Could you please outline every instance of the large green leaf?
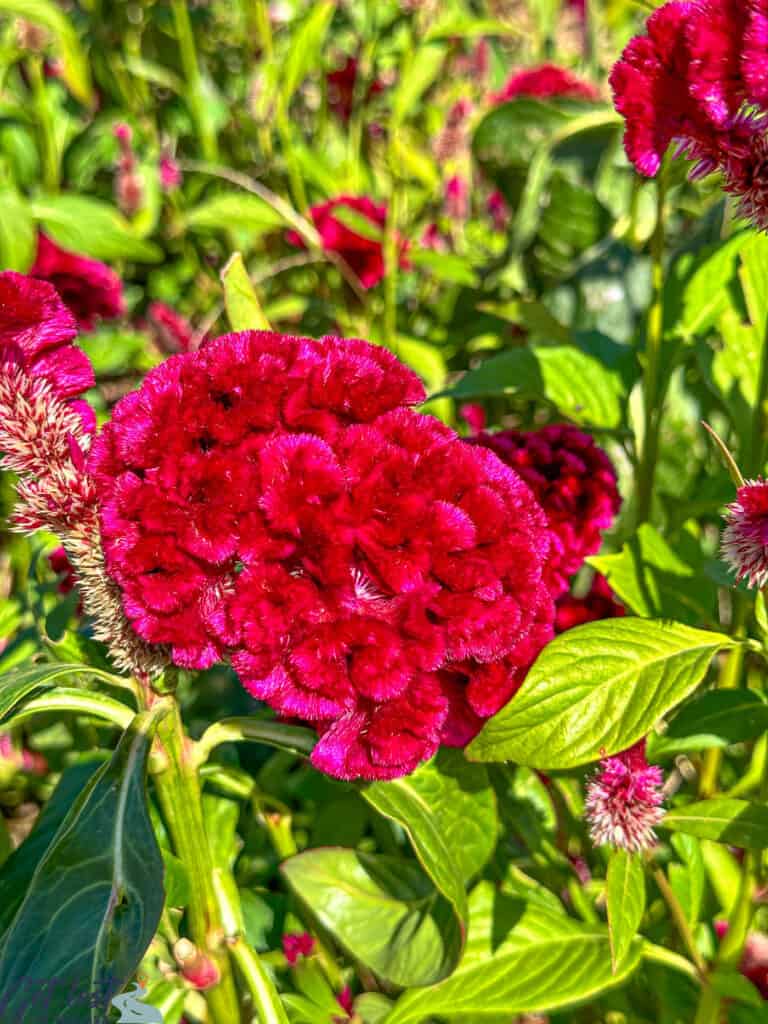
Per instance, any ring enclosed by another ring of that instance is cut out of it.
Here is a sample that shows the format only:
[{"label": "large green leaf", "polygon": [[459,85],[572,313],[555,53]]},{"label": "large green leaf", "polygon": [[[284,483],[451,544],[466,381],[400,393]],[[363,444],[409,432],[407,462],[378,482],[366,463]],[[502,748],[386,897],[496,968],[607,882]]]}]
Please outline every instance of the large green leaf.
[{"label": "large green leaf", "polygon": [[691,928],[695,929],[699,921],[705,893],[705,868],[700,841],[695,837],[679,833],[672,836],[672,846],[681,863],[671,863],[667,869],[670,885],[680,904]]},{"label": "large green leaf", "polygon": [[641,945],[635,941],[616,973],[612,973],[609,937],[605,929],[584,926],[553,909],[549,901],[520,893],[510,893],[484,881],[475,888],[470,901],[470,935],[463,961],[451,977],[435,987],[405,993],[397,1002],[386,1024],[416,1024],[434,1016],[473,1023],[490,1019],[509,1019],[524,1013],[544,1013],[584,1003],[626,980],[639,963]]},{"label": "large green leaf", "polygon": [[435,42],[427,42],[410,55],[399,77],[397,85],[392,96],[392,111],[390,131],[395,132],[404,121],[415,111],[419,109],[419,100],[436,79],[443,66],[447,51],[446,45]]},{"label": "large green leaf", "polygon": [[738,799],[726,798],[715,798],[675,808],[667,813],[662,822],[664,828],[737,847],[760,849],[768,848],[768,806]]},{"label": "large green leaf", "polygon": [[693,624],[713,622],[716,608],[717,588],[714,582],[703,575],[702,570],[687,563],[650,524],[642,524],[635,536],[625,543],[620,553],[594,556],[588,559],[589,563],[605,576],[618,597],[638,615],[650,618],[659,617],[670,618]]},{"label": "large green leaf", "polygon": [[[146,806],[145,775],[153,716],[142,715],[124,736],[111,760],[97,771],[61,823],[34,872],[26,894],[0,945],[0,991],[5,995],[4,1014],[7,1020],[24,1020],[31,1024],[76,1024],[103,1020],[111,1000],[133,975],[156,930],[163,907],[162,861]],[[36,1021],[30,1014],[28,984],[33,979],[57,979]]]},{"label": "large green leaf", "polygon": [[240,253],[234,253],[224,268],[221,276],[224,289],[225,307],[233,331],[258,330],[270,330],[270,325],[264,314]]},{"label": "large green leaf", "polygon": [[26,272],[34,260],[37,232],[27,204],[12,188],[4,187],[0,194],[0,269]]},{"label": "large green leaf", "polygon": [[624,850],[618,849],[612,853],[608,866],[606,890],[606,901],[612,961],[614,970],[619,969],[625,957],[630,951],[644,913],[646,896],[644,869],[641,858]]},{"label": "large green leaf", "polygon": [[49,688],[56,680],[66,677],[80,676],[91,677],[104,675],[82,664],[46,663],[38,665],[26,665],[0,675],[0,722],[6,718],[35,692]]},{"label": "large green leaf", "polygon": [[715,652],[734,643],[725,635],[693,629],[680,623],[630,618],[621,618],[590,623],[563,633],[543,650],[514,699],[486,725],[467,750],[470,758],[487,761],[511,760],[539,769],[567,769],[624,750],[648,734],[658,719],[667,714],[699,685]]},{"label": "large green leaf", "polygon": [[13,920],[23,900],[34,873],[68,812],[93,775],[103,764],[103,758],[92,758],[75,763],[64,772],[53,794],[40,815],[31,834],[4,863],[0,872],[0,941]]},{"label": "large green leaf", "polygon": [[468,763],[461,751],[444,748],[436,757],[405,778],[371,784],[361,791],[366,800],[381,813],[396,821],[407,831],[422,864],[439,889],[459,906],[464,904],[464,883],[477,874],[492,856],[498,836],[498,819],[495,794],[484,766]]},{"label": "large green leaf", "polygon": [[53,35],[61,56],[63,65],[63,77],[73,94],[84,103],[91,104],[93,96],[88,60],[80,45],[76,30],[58,5],[50,0],[0,0],[0,13],[11,14],[47,28]]},{"label": "large green leaf", "polygon": [[574,422],[598,427],[615,428],[621,424],[623,385],[619,375],[607,369],[597,360],[573,346],[555,345],[517,348],[492,358],[467,373],[448,393],[458,399],[508,394],[548,401],[563,415]]},{"label": "large green leaf", "polygon": [[220,193],[189,209],[184,216],[183,223],[187,229],[205,231],[241,231],[245,229],[254,234],[259,235],[285,226],[285,220],[272,206],[259,196],[242,191],[231,191]]},{"label": "large green leaf", "polygon": [[130,225],[113,206],[99,200],[77,195],[59,195],[42,197],[32,201],[31,207],[33,214],[55,241],[65,248],[105,261],[132,260],[143,262],[156,262],[162,258],[162,252],[157,245],[137,237]]},{"label": "large green leaf", "polygon": [[285,861],[281,868],[291,887],[320,922],[350,954],[389,982],[404,987],[429,985],[449,975],[457,963],[461,950],[461,935],[448,902],[442,899],[414,862],[338,848],[320,848],[299,854]]},{"label": "large green leaf", "polygon": [[712,690],[696,697],[683,707],[669,724],[663,736],[653,738],[653,756],[671,752],[689,752],[723,746],[756,738],[768,729],[768,705],[756,692],[740,688]]}]

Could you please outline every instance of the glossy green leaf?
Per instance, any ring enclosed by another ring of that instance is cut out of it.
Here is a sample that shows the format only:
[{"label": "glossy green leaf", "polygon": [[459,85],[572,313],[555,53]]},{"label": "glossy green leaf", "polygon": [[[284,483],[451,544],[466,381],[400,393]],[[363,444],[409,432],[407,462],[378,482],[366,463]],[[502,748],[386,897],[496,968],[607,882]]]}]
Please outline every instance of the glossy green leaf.
[{"label": "glossy green leaf", "polygon": [[286,107],[294,94],[306,76],[318,63],[318,57],[337,5],[336,0],[317,0],[305,20],[292,37],[290,49],[283,63],[279,79],[281,100]]},{"label": "glossy green leaf", "polygon": [[214,232],[247,230],[255,234],[262,234],[285,227],[285,220],[275,208],[259,196],[243,191],[221,192],[188,210],[183,217],[184,226],[189,230]]},{"label": "glossy green leaf", "polygon": [[655,723],[689,695],[701,683],[713,654],[734,643],[725,635],[697,630],[678,623],[626,617],[589,623],[561,634],[543,650],[514,699],[487,723],[467,751],[472,759],[488,761],[512,760],[539,769],[569,769],[629,747],[650,732]]},{"label": "glossy green leaf", "polygon": [[51,687],[55,681],[63,678],[80,676],[91,677],[97,674],[86,665],[45,663],[34,665],[26,665],[0,675],[0,722],[8,717],[25,701],[34,693]]},{"label": "glossy green leaf", "polygon": [[713,328],[723,314],[738,303],[736,279],[736,269],[738,253],[745,243],[749,233],[741,232],[712,250],[702,253],[681,282],[671,278],[668,287],[675,292],[669,295],[668,309],[675,311],[667,329],[671,332],[687,338],[705,334]]},{"label": "glossy green leaf", "polygon": [[692,929],[696,927],[700,918],[705,891],[706,880],[704,863],[699,840],[694,837],[680,833],[672,836],[672,847],[682,863],[669,863],[668,874],[670,885],[678,900]]},{"label": "glossy green leaf", "polygon": [[47,1011],[49,1024],[83,1024],[84,1018],[95,1022],[105,1016],[111,1000],[132,977],[157,928],[163,906],[162,861],[146,807],[145,774],[150,742],[151,717],[138,715],[135,726],[125,734],[111,760],[97,771],[59,826],[37,866],[25,896],[0,945],[0,989],[6,997],[4,1010],[10,1020],[24,1019],[28,998],[24,981],[36,977],[57,979]]},{"label": "glossy green leaf", "polygon": [[573,346],[555,345],[543,347],[520,347],[487,360],[476,369],[469,371],[448,393],[455,398],[464,399],[507,394],[549,402],[564,416],[574,422],[598,427],[615,428],[621,424],[623,385],[619,375],[607,369],[597,360]]},{"label": "glossy green leaf", "polygon": [[429,985],[449,975],[457,963],[461,951],[462,939],[453,911],[414,862],[338,848],[307,850],[283,862],[282,870],[289,884],[308,909],[352,957],[359,960],[388,982],[405,987]]},{"label": "glossy green leaf", "polygon": [[490,859],[495,848],[499,828],[495,794],[484,767],[468,762],[461,751],[443,748],[437,756],[406,777],[388,782],[373,783],[361,791],[366,800],[379,812],[396,821],[407,831],[423,866],[438,887],[460,907],[464,901],[463,884],[477,874]]},{"label": "glossy green leaf", "polygon": [[649,618],[662,617],[694,624],[714,621],[717,604],[717,588],[714,582],[703,575],[701,566],[695,567],[687,563],[670,545],[651,524],[642,524],[633,538],[626,542],[619,553],[593,556],[587,561],[606,577],[610,585],[622,602],[638,615]]},{"label": "glossy green leaf", "polygon": [[112,205],[89,197],[74,195],[43,196],[32,201],[30,205],[34,216],[43,226],[46,232],[62,247],[102,260],[110,261],[131,260],[142,262],[158,262],[162,257],[162,251],[156,244],[142,239],[135,234],[130,225]]},{"label": "glossy green leaf", "polygon": [[4,187],[0,194],[0,268],[26,273],[34,260],[37,236],[36,228],[27,203],[12,188]]},{"label": "glossy green leaf", "polygon": [[763,849],[768,847],[768,806],[742,800],[729,798],[715,798],[678,807],[668,811],[662,822],[662,826],[667,829],[745,849]]},{"label": "glossy green leaf", "polygon": [[392,1001],[385,996],[378,993],[364,993],[355,1000],[354,1007],[355,1012],[361,1019],[364,1024],[384,1024],[392,1008]]},{"label": "glossy green leaf", "polygon": [[470,936],[463,960],[451,977],[435,987],[403,993],[386,1024],[416,1024],[432,1017],[471,1022],[514,1018],[517,1014],[553,1012],[586,1003],[626,980],[640,962],[641,943],[635,941],[616,973],[612,972],[609,938],[606,929],[586,927],[550,907],[548,902],[505,891],[485,881],[474,890],[470,903]]},{"label": "glossy green leaf", "polygon": [[640,857],[625,850],[617,849],[611,855],[608,866],[606,890],[606,900],[612,964],[614,972],[619,969],[630,950],[635,939],[645,910],[646,894],[644,868]]},{"label": "glossy green leaf", "polygon": [[48,29],[53,35],[61,56],[63,67],[63,77],[73,94],[82,102],[89,105],[94,101],[88,61],[81,47],[76,30],[58,5],[50,0],[0,0],[0,13],[7,13],[24,19]]},{"label": "glossy green leaf", "polygon": [[479,280],[469,261],[461,256],[451,253],[436,252],[431,250],[414,248],[409,250],[409,262],[418,270],[424,270],[438,279],[449,283],[463,285],[470,288],[478,287]]},{"label": "glossy green leaf", "polygon": [[672,720],[663,735],[653,738],[653,755],[675,752],[689,752],[723,746],[756,738],[768,729],[768,704],[754,691],[742,689],[717,689],[697,696],[683,707]]},{"label": "glossy green leaf", "polygon": [[258,297],[249,277],[240,253],[234,253],[223,270],[222,277],[226,310],[233,331],[256,330],[270,330],[270,325],[263,312]]}]

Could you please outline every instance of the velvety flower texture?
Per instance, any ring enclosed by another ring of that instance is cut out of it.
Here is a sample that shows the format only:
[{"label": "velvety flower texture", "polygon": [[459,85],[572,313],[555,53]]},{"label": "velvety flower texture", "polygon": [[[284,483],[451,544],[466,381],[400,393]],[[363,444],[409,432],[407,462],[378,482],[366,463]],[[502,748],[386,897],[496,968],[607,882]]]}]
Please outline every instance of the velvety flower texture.
[{"label": "velvety flower texture", "polygon": [[648,765],[645,755],[645,741],[643,740],[626,751],[601,761],[599,770],[587,785],[585,805],[592,839],[596,845],[608,845],[634,852],[648,849],[655,844],[655,827],[663,817],[662,771],[659,767]]},{"label": "velvety flower texture", "polygon": [[616,617],[621,617],[626,614],[624,606],[617,601],[605,577],[598,573],[594,577],[589,591],[582,597],[576,597],[569,593],[558,599],[556,605],[555,632],[559,634],[567,630],[586,623]]},{"label": "velvety flower texture", "polygon": [[29,272],[31,276],[48,282],[53,285],[64,302],[74,315],[80,328],[84,330],[91,329],[99,319],[109,319],[123,316],[125,309],[121,278],[104,263],[63,249],[45,235],[40,232],[35,263]]},{"label": "velvety flower texture", "polygon": [[150,373],[139,391],[122,399],[94,445],[90,466],[98,489],[107,568],[122,590],[125,612],[144,641],[170,645],[176,664],[200,669],[224,658],[233,664],[247,689],[282,715],[313,723],[321,736],[312,757],[315,766],[337,777],[391,778],[407,773],[444,743],[463,743],[516,692],[526,669],[552,634],[553,606],[541,572],[550,541],[545,519],[526,485],[490,452],[464,444],[449,428],[408,408],[425,397],[419,379],[385,350],[358,340],[292,338],[259,331],[217,338],[196,353],[174,356]]},{"label": "velvety flower texture", "polygon": [[768,225],[765,116],[768,111],[768,0],[674,0],[657,9],[647,21],[647,34],[633,38],[612,71],[611,80],[616,108],[626,119],[625,147],[629,158],[643,175],[654,176],[671,141],[678,143],[678,152],[696,161],[691,175],[698,177],[718,169],[724,172],[726,190],[741,198],[741,214],[752,218],[761,227]]},{"label": "velvety flower texture", "polygon": [[[365,237],[343,221],[336,213],[341,209],[346,208],[370,221],[376,234],[383,236],[387,215],[387,206],[383,203],[377,203],[367,197],[341,196],[311,208],[310,216],[321,238],[324,250],[339,254],[354,272],[365,290],[374,287],[385,275],[384,252],[381,237]],[[303,241],[296,232],[291,231],[286,235],[291,244],[303,246]],[[405,259],[406,243],[400,242],[401,265],[408,265]]]},{"label": "velvety flower texture", "polygon": [[737,490],[737,500],[727,506],[725,515],[726,525],[722,539],[722,556],[736,574],[737,582],[745,578],[751,588],[764,588],[768,582],[768,481],[759,478],[747,482]]},{"label": "velvety flower texture", "polygon": [[592,83],[578,76],[567,69],[551,64],[543,64],[536,67],[523,69],[512,74],[502,88],[491,97],[494,103],[501,103],[524,96],[542,99],[559,98],[594,102],[600,99],[598,90]]},{"label": "velvety flower texture", "polygon": [[620,506],[615,472],[607,456],[595,443],[591,436],[568,424],[552,424],[538,430],[526,432],[507,430],[491,433],[482,431],[471,441],[489,448],[526,481],[546,514],[553,537],[553,546],[546,564],[545,574],[553,596],[558,597],[567,592],[571,578],[581,567],[585,558],[600,548],[602,532],[611,526]]},{"label": "velvety flower texture", "polygon": [[76,407],[87,427],[93,430],[94,416],[87,403],[75,400],[95,383],[93,369],[85,354],[71,344],[78,331],[73,316],[52,284],[10,271],[0,273],[0,365],[13,364],[30,377],[44,379],[58,397],[67,400]]}]

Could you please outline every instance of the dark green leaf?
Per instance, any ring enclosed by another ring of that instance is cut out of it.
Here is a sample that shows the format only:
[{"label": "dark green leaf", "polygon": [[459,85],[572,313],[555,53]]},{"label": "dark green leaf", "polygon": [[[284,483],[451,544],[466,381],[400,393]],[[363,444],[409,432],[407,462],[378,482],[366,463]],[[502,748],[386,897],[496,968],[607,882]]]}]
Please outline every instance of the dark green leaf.
[{"label": "dark green leaf", "polygon": [[675,831],[741,848],[752,849],[763,849],[768,847],[768,807],[739,799],[715,798],[675,808],[667,813],[662,822],[663,827]]},{"label": "dark green leaf", "polygon": [[21,667],[5,673],[0,678],[0,721],[5,719],[29,697],[37,691],[48,688],[57,680],[65,677],[92,674],[88,666],[73,664],[46,664]]},{"label": "dark green leaf", "polygon": [[636,937],[644,913],[646,895],[644,871],[642,861],[640,857],[625,850],[617,850],[612,853],[608,866],[606,890],[607,909],[612,962],[614,971],[620,968],[625,957],[629,952]]},{"label": "dark green leaf", "polygon": [[731,690],[717,689],[700,695],[684,706],[670,723],[665,733],[653,741],[653,754],[673,752],[702,750],[756,738],[768,729],[768,704],[754,691],[742,689]]},{"label": "dark green leaf", "polygon": [[64,248],[106,261],[131,260],[142,262],[156,262],[162,258],[162,252],[156,244],[138,238],[129,224],[111,204],[87,197],[75,195],[42,196],[31,203],[32,212],[55,241]]}]

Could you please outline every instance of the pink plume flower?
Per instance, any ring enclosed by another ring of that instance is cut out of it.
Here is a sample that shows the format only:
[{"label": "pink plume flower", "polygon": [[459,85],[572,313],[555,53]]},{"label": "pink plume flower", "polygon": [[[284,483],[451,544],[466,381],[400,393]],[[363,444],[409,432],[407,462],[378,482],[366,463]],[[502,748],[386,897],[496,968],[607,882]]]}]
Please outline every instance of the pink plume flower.
[{"label": "pink plume flower", "polygon": [[81,330],[90,330],[100,319],[115,319],[125,314],[122,280],[110,267],[100,261],[63,249],[43,233],[39,233],[36,260],[30,271],[31,276],[52,284],[75,317]]},{"label": "pink plume flower", "polygon": [[655,844],[655,828],[663,817],[662,769],[648,765],[645,755],[645,741],[643,740],[624,752],[602,760],[598,771],[587,784],[585,806],[592,840],[597,845],[609,845],[635,853],[650,848]]},{"label": "pink plume flower", "polygon": [[300,957],[307,957],[313,954],[315,943],[315,939],[308,933],[290,933],[283,935],[282,940],[283,952],[290,966],[295,966],[298,962]]},{"label": "pink plume flower", "polygon": [[[357,197],[344,195],[310,208],[310,216],[319,234],[325,251],[337,253],[356,274],[363,288],[370,289],[382,280],[385,274],[385,264],[382,240],[387,217],[387,205],[375,202],[367,197]],[[361,234],[337,216],[337,212],[345,207],[371,222],[373,237]],[[303,240],[295,231],[289,231],[286,237],[290,244],[303,247]],[[408,243],[400,241],[401,266],[407,266],[405,255]]]},{"label": "pink plume flower", "polygon": [[578,76],[567,69],[551,64],[545,64],[536,67],[523,69],[512,74],[500,91],[491,96],[492,103],[498,104],[522,97],[530,97],[542,99],[550,99],[557,98],[595,102],[600,99],[599,91],[592,83]]},{"label": "pink plume flower", "polygon": [[95,444],[89,464],[98,488],[108,570],[121,589],[124,610],[143,641],[170,646],[176,664],[199,669],[228,659],[250,693],[285,716],[311,723],[321,736],[311,759],[317,768],[340,778],[392,778],[409,772],[443,743],[461,743],[509,699],[552,631],[553,605],[542,571],[549,545],[548,524],[525,483],[489,451],[467,445],[438,421],[409,409],[425,397],[417,377],[384,349],[359,340],[297,338],[262,332],[246,332],[217,339],[195,353],[176,355],[150,372],[140,390],[122,399]]},{"label": "pink plume flower", "polygon": [[457,174],[452,176],[447,182],[445,188],[445,210],[448,217],[455,221],[462,221],[466,219],[469,213],[469,185],[465,177]]},{"label": "pink plume flower", "polygon": [[621,504],[616,482],[616,473],[607,456],[595,443],[591,436],[568,424],[553,424],[540,429],[528,432],[506,430],[495,433],[482,432],[470,440],[491,449],[526,481],[546,514],[553,539],[553,547],[547,562],[546,575],[553,596],[557,597],[567,592],[571,576],[581,568],[585,558],[599,549],[603,531],[610,528]]},{"label": "pink plume flower", "polygon": [[751,588],[764,588],[768,582],[768,481],[759,478],[747,481],[737,492],[737,500],[727,506],[725,514],[726,524],[722,539],[722,556],[735,572],[737,581],[746,579]]},{"label": "pink plume flower", "polygon": [[165,153],[161,155],[159,163],[159,171],[161,186],[164,191],[169,192],[179,188],[182,183],[183,177],[182,172],[176,159],[169,153]]}]

